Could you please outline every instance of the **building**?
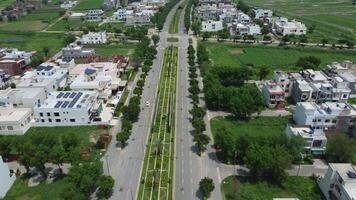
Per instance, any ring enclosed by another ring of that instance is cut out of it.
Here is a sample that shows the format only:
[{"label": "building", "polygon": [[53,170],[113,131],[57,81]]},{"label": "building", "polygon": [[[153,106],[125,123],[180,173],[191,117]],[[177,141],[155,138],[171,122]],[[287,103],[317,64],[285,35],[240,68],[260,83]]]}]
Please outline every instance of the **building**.
[{"label": "building", "polygon": [[62,48],[62,57],[65,59],[76,59],[90,57],[95,55],[95,50],[93,49],[84,49],[80,46],[74,43],[72,43],[67,46],[67,47]]},{"label": "building", "polygon": [[259,25],[255,24],[246,24],[237,23],[233,23],[231,27],[230,28],[230,33],[233,35],[260,35],[261,33],[261,27]]},{"label": "building", "polygon": [[86,13],[76,12],[71,12],[69,16],[68,17],[69,20],[84,20],[86,17]]},{"label": "building", "polygon": [[98,92],[94,91],[66,91],[64,92],[52,92],[48,94],[48,97],[43,104],[39,107],[35,107],[34,110],[35,126],[68,126],[89,125],[99,116],[102,110],[102,105],[97,103]]},{"label": "building", "polygon": [[271,18],[273,16],[273,12],[272,10],[264,9],[255,9],[254,11],[255,15],[255,19],[266,20],[267,18]]},{"label": "building", "polygon": [[118,10],[114,12],[110,19],[112,20],[110,21],[125,21],[126,19],[127,14],[127,10],[125,9],[118,9]]},{"label": "building", "polygon": [[54,62],[62,68],[65,68],[70,69],[74,67],[75,67],[75,60],[72,58],[60,58],[58,59]]},{"label": "building", "polygon": [[31,127],[30,123],[33,118],[33,113],[31,108],[15,108],[12,106],[7,104],[1,103],[0,104],[0,135],[21,135],[25,134],[27,130]]},{"label": "building", "polygon": [[0,181],[1,179],[0,186],[0,199],[5,198],[6,194],[9,190],[15,181],[16,177],[16,175],[15,174],[10,172],[8,165],[5,163],[4,162],[0,154]]},{"label": "building", "polygon": [[246,14],[242,12],[239,12],[237,15],[237,19],[235,20],[239,23],[244,24],[250,24],[252,21],[250,17]]},{"label": "building", "polygon": [[284,91],[277,83],[269,81],[266,81],[263,86],[262,88],[262,92],[265,100],[266,105],[270,108],[272,108],[283,109],[285,100],[284,99],[285,96]]},{"label": "building", "polygon": [[208,21],[206,20],[211,20],[213,21],[218,20],[219,16],[220,15],[222,14],[221,10],[218,8],[216,4],[208,5],[210,4],[205,4],[196,8],[197,16],[203,20]]},{"label": "building", "polygon": [[9,83],[10,77],[10,75],[6,73],[5,72],[5,71],[0,69],[0,87],[2,87]]},{"label": "building", "polygon": [[345,61],[341,63],[335,62],[329,65],[327,65],[327,69],[325,71],[328,75],[332,77],[336,76],[340,77],[344,81],[348,83],[349,90],[350,88],[351,90],[351,95],[352,97],[356,97],[356,65],[354,64],[350,61]]},{"label": "building", "polygon": [[276,33],[284,36],[287,35],[302,35],[306,34],[307,30],[306,26],[302,23],[295,20],[290,21],[289,22],[287,18],[279,17],[281,18],[276,18],[272,19],[272,28]]},{"label": "building", "polygon": [[322,192],[327,200],[356,200],[356,167],[348,163],[329,163],[328,169],[326,173],[322,178],[318,180],[318,184]]},{"label": "building", "polygon": [[306,142],[305,150],[305,154],[321,155],[325,154],[327,139],[323,130],[319,129],[313,129],[309,126],[308,126],[287,125],[286,132],[287,136],[290,137],[293,135],[296,136],[301,136]]},{"label": "building", "polygon": [[280,86],[284,91],[284,93],[285,97],[289,97],[291,92],[292,86],[292,79],[289,74],[286,73],[281,71],[275,71],[273,75],[272,80]]},{"label": "building", "polygon": [[142,24],[147,24],[151,23],[151,18],[154,14],[155,13],[151,10],[143,10],[139,12],[135,12],[127,13],[126,18],[126,22],[125,24],[129,26],[133,25]]},{"label": "building", "polygon": [[107,43],[107,36],[106,31],[102,31],[98,32],[90,32],[87,34],[83,35],[80,41],[83,44],[103,44]]},{"label": "building", "polygon": [[10,105],[14,107],[15,108],[31,108],[36,107],[42,104],[46,98],[46,96],[45,92],[43,88],[17,88],[13,89],[9,88],[5,90],[0,90],[0,104],[5,105]]},{"label": "building", "polygon": [[202,30],[200,31],[205,32],[216,32],[222,30],[223,30],[223,25],[221,21],[214,21],[208,20],[210,21],[203,21],[202,24]]},{"label": "building", "polygon": [[30,64],[32,57],[32,53],[27,52],[23,51],[18,51],[18,49],[4,48],[0,50],[0,69],[4,71],[6,74],[13,75],[19,75],[23,73],[24,68]]},{"label": "building", "polygon": [[77,3],[77,1],[67,1],[63,3],[60,5],[60,8],[67,10],[69,10],[74,7]]},{"label": "building", "polygon": [[26,65],[30,64],[30,63],[32,59],[32,54],[31,52],[19,51],[18,49],[14,48],[3,48],[1,49],[0,50],[0,57],[1,59],[20,60],[20,59],[24,60],[25,64]]},{"label": "building", "polygon": [[104,11],[99,9],[95,10],[90,10],[86,12],[86,16],[85,17],[86,21],[102,21],[103,19]]}]

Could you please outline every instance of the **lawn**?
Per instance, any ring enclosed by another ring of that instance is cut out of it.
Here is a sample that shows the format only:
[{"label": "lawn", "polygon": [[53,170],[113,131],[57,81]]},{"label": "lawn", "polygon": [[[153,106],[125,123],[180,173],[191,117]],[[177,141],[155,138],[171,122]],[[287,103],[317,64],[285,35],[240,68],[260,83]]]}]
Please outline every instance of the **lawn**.
[{"label": "lawn", "polygon": [[218,137],[219,131],[221,130],[225,130],[233,133],[236,138],[243,135],[256,136],[254,137],[265,136],[269,136],[271,137],[284,135],[285,128],[288,123],[291,122],[291,118],[285,117],[260,117],[252,118],[248,121],[245,121],[227,118],[219,117],[211,119],[210,124],[211,122],[211,127],[214,138]]},{"label": "lawn", "polygon": [[248,65],[252,65],[257,68],[263,66],[269,66],[271,73],[275,70],[300,70],[295,65],[299,57],[308,56],[315,56],[321,59],[321,63],[320,67],[323,68],[329,63],[336,61],[351,60],[355,60],[355,52],[344,50],[329,50],[310,48],[274,47],[241,45],[221,43],[211,42],[204,42],[203,44],[207,47],[211,61],[213,66],[234,66],[238,67]]},{"label": "lawn", "polygon": [[97,9],[101,9],[102,3],[103,5],[103,0],[82,0],[80,1],[79,1],[78,5],[74,7],[74,9],[72,10],[79,11],[88,10]]},{"label": "lawn", "polygon": [[97,55],[104,56],[108,56],[119,55],[130,56],[133,52],[133,51],[136,46],[136,44],[128,43],[123,43],[117,44],[111,43],[113,44],[97,45],[85,45],[85,48],[95,48],[95,51]]},{"label": "lawn", "polygon": [[352,104],[356,104],[356,98],[349,98],[348,101],[348,103]]},{"label": "lawn", "polygon": [[98,28],[98,22],[88,22],[81,20],[70,20],[62,19],[53,25],[53,26],[48,29],[50,31],[64,31],[69,30],[76,31],[80,30],[84,27],[91,27]]},{"label": "lawn", "polygon": [[274,10],[278,15],[285,16],[291,19],[297,19],[303,21],[309,28],[312,24],[316,26],[315,31],[307,34],[310,40],[316,42],[320,42],[321,38],[326,38],[332,42],[334,42],[339,39],[349,39],[356,42],[356,24],[355,20],[356,15],[356,11],[355,7],[350,0],[306,0],[302,1],[296,0],[251,0],[245,2],[253,6],[268,8]]},{"label": "lawn", "polygon": [[250,178],[231,176],[226,178],[222,181],[221,188],[223,196],[223,199],[228,200],[271,200],[274,198],[298,198],[301,200],[323,200],[324,198],[322,194],[317,185],[316,181],[309,177],[287,177],[287,179],[281,183],[281,186],[274,184],[264,180],[253,180]]},{"label": "lawn", "polygon": [[124,22],[111,22],[113,23],[108,23],[102,24],[99,28],[107,31],[108,32],[114,32],[118,30],[124,31],[125,26],[123,25],[125,25]]},{"label": "lawn", "polygon": [[63,47],[65,34],[47,33],[42,33],[38,32],[36,33],[32,32],[25,33],[27,32],[2,32],[4,33],[0,33],[0,46],[5,47],[12,47],[27,51],[36,51],[40,53],[42,53],[43,46],[44,47],[49,47],[50,50],[49,55],[53,55],[56,53]]}]

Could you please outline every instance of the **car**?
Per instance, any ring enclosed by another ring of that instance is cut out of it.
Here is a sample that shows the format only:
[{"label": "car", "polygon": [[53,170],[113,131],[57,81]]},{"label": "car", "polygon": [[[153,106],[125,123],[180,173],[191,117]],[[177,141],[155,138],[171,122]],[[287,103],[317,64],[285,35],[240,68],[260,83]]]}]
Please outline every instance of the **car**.
[{"label": "car", "polygon": [[146,101],[146,106],[148,107],[150,105],[149,101]]}]

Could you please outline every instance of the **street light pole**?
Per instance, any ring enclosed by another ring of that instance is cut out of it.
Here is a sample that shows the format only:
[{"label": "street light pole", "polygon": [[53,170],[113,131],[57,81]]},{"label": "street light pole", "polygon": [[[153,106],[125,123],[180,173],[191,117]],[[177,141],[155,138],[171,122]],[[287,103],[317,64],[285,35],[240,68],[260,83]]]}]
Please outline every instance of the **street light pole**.
[{"label": "street light pole", "polygon": [[110,175],[109,164],[108,163],[108,159],[106,159],[110,156],[106,155],[105,154],[105,158],[107,167],[108,174]]}]

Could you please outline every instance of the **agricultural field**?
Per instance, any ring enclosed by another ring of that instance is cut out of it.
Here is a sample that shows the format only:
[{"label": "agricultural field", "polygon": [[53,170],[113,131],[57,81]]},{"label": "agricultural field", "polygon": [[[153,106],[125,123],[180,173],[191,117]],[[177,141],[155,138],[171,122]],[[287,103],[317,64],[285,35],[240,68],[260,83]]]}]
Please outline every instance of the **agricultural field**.
[{"label": "agricultural field", "polygon": [[223,196],[223,200],[260,200],[277,198],[298,198],[301,200],[323,200],[324,198],[321,192],[318,187],[316,182],[313,178],[309,177],[302,177],[288,176],[279,186],[273,183],[266,180],[254,180],[251,178],[231,176],[224,179],[221,184],[221,189]]},{"label": "agricultural field", "polygon": [[13,4],[16,0],[3,0],[1,1],[0,2],[0,8],[1,10],[8,6]]},{"label": "agricultural field", "polygon": [[119,44],[111,43],[113,44],[95,45],[86,45],[83,47],[88,48],[94,48],[97,55],[103,56],[107,56],[120,55],[128,56],[132,55],[133,52],[135,47],[136,47],[136,44],[130,43],[117,43]]},{"label": "agricultural field", "polygon": [[257,69],[262,66],[268,66],[272,74],[274,70],[300,70],[294,65],[300,57],[309,56],[313,55],[321,59],[321,63],[320,67],[323,68],[328,64],[335,61],[351,60],[355,61],[355,52],[346,50],[328,50],[311,48],[283,47],[255,46],[230,44],[211,42],[205,42],[204,44],[209,52],[210,59],[212,63],[212,66],[234,66],[239,67],[248,65],[252,65]]},{"label": "agricultural field", "polygon": [[4,33],[0,33],[0,46],[18,48],[25,51],[37,51],[38,53],[42,53],[43,47],[49,47],[50,51],[49,54],[50,56],[55,54],[56,53],[63,47],[65,35],[63,34],[52,33],[30,32],[2,32]]},{"label": "agricultural field", "polygon": [[99,22],[87,22],[83,20],[72,20],[62,19],[49,28],[48,31],[68,31],[66,30],[77,31],[81,30],[85,27],[88,28],[90,27],[97,30]]},{"label": "agricultural field", "polygon": [[75,6],[73,10],[76,11],[80,11],[96,9],[101,9],[103,2],[103,0],[80,0],[78,4]]},{"label": "agricultural field", "polygon": [[165,52],[159,84],[158,100],[155,108],[156,108],[154,120],[146,149],[143,168],[138,196],[138,200],[161,200],[159,199],[169,200],[173,199],[173,181],[174,148],[175,122],[175,114],[176,91],[178,59],[178,48],[174,47],[170,47],[165,50]]},{"label": "agricultural field", "polygon": [[309,27],[315,24],[315,29],[313,33],[307,33],[309,40],[313,42],[320,42],[321,38],[326,38],[331,42],[335,42],[340,39],[346,39],[351,40],[356,44],[356,6],[352,4],[352,0],[302,0],[304,1],[296,0],[250,0],[245,2],[252,6],[267,8],[272,9],[276,14],[287,17],[291,19],[297,19],[302,21]]}]

